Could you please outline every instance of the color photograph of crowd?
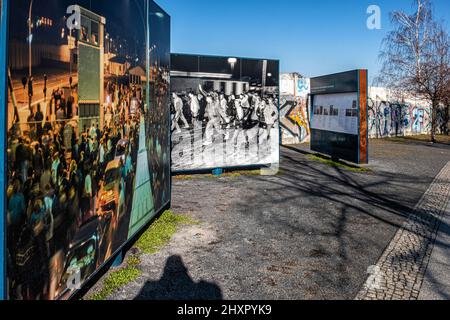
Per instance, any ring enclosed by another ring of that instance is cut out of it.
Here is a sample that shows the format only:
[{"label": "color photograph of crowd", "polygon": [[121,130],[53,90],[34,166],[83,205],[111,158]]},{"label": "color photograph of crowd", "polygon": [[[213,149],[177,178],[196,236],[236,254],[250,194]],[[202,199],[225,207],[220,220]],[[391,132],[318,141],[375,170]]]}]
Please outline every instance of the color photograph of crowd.
[{"label": "color photograph of crowd", "polygon": [[[169,57],[169,29],[160,31],[160,37],[154,39],[152,56],[146,57],[145,35],[138,39],[132,35],[142,28],[141,22],[122,30],[115,9],[81,0],[81,30],[65,30],[61,41],[61,26],[56,21],[67,21],[66,11],[69,1],[62,1],[51,9],[41,0],[35,0],[35,14],[40,17],[45,13],[47,17],[35,23],[34,49],[28,65],[12,55],[20,55],[27,59],[28,48],[20,43],[21,35],[28,31],[21,25],[14,23],[10,29],[10,62],[8,70],[7,200],[7,294],[11,300],[67,299],[170,201],[170,162]],[[21,2],[14,2],[11,9],[17,19],[27,19],[29,6]],[[129,14],[136,17],[146,11],[145,2],[130,4],[124,0],[118,6],[130,6]],[[49,57],[41,54],[41,49],[50,52],[56,47],[67,55]],[[147,58],[151,58],[150,71],[146,72]],[[92,73],[91,66],[102,68]],[[86,99],[90,95],[99,99]],[[153,11],[158,9],[151,2]],[[80,63],[90,64],[87,68]],[[121,17],[132,21],[131,17]]]}]

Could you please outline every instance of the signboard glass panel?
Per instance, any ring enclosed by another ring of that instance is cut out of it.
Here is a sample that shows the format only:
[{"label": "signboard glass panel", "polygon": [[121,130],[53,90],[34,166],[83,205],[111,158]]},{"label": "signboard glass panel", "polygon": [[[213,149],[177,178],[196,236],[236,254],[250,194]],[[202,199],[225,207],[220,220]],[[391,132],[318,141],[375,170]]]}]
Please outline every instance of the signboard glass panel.
[{"label": "signboard glass panel", "polygon": [[358,124],[359,120],[358,99],[357,93],[345,93],[341,94],[315,95],[313,102],[314,103],[311,118],[311,128],[314,129],[323,130],[347,134],[358,135]]}]

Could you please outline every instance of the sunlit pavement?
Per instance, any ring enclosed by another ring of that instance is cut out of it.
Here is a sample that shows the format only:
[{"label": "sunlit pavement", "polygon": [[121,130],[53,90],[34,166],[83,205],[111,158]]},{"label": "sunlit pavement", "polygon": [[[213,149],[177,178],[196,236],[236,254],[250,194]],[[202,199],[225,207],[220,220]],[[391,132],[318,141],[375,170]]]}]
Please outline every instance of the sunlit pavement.
[{"label": "sunlit pavement", "polygon": [[[448,281],[447,274],[439,279],[435,279],[434,273],[429,265],[432,254],[436,255],[439,248],[446,247],[447,252],[450,248],[449,243],[442,242],[444,234],[436,241],[438,230],[442,227],[448,229],[445,221],[449,212],[447,211],[450,198],[450,161],[435,178],[435,179],[395,236],[377,263],[370,270],[370,275],[356,299],[363,300],[417,300],[422,292],[425,277],[427,273],[427,283],[431,280],[436,280],[436,287],[441,286],[443,281]],[[437,292],[443,299],[448,293],[442,292]],[[442,264],[443,260],[438,262]]]}]

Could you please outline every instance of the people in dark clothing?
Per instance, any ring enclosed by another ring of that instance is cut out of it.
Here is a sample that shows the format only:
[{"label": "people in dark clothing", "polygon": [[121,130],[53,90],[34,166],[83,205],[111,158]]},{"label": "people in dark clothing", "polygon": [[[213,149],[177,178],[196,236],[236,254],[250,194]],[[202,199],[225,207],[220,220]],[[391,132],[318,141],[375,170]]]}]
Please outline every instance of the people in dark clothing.
[{"label": "people in dark clothing", "polygon": [[[134,188],[133,182],[134,168],[138,152],[138,129],[142,107],[137,109],[134,115],[126,115],[126,106],[133,92],[124,86],[120,95],[111,95],[115,105],[110,107],[113,115],[109,124],[101,128],[98,121],[84,125],[84,131],[80,132],[81,123],[72,118],[75,112],[76,102],[72,95],[65,100],[60,89],[55,91],[47,107],[50,113],[41,110],[41,105],[36,105],[36,110],[28,119],[30,123],[29,130],[16,130],[8,136],[8,188],[7,192],[8,250],[10,257],[8,268],[14,272],[8,274],[11,299],[26,299],[55,298],[55,288],[61,279],[49,279],[60,271],[48,269],[56,257],[65,257],[74,239],[89,219],[98,217],[99,194],[104,180],[104,168],[111,162],[115,160],[117,143],[122,139],[127,139],[131,142],[121,167],[127,166],[127,174],[121,183],[120,208],[128,211],[117,213],[122,218],[130,214]],[[123,233],[119,234],[111,233],[111,254],[128,235]],[[102,264],[108,256],[104,253],[96,264]],[[54,104],[56,115],[49,117]],[[99,228],[99,237],[105,231]],[[112,94],[116,90],[113,83]],[[128,226],[128,220],[123,224]]]},{"label": "people in dark clothing", "polygon": [[42,137],[43,133],[43,128],[42,123],[44,119],[44,117],[41,111],[41,107],[39,103],[37,106],[37,110],[34,116],[34,120],[36,128],[36,132],[37,136],[38,139]]}]

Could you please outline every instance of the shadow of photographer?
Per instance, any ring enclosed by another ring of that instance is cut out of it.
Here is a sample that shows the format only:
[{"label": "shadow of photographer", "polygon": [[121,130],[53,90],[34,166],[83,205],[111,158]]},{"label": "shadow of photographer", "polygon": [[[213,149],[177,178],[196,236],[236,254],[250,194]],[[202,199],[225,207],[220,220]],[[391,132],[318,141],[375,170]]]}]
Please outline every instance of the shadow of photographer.
[{"label": "shadow of photographer", "polygon": [[181,257],[177,255],[168,258],[163,275],[159,281],[148,281],[143,287],[140,292],[135,298],[135,300],[222,300],[223,298],[222,291],[218,285],[204,281],[194,282],[188,273],[188,271]]}]

